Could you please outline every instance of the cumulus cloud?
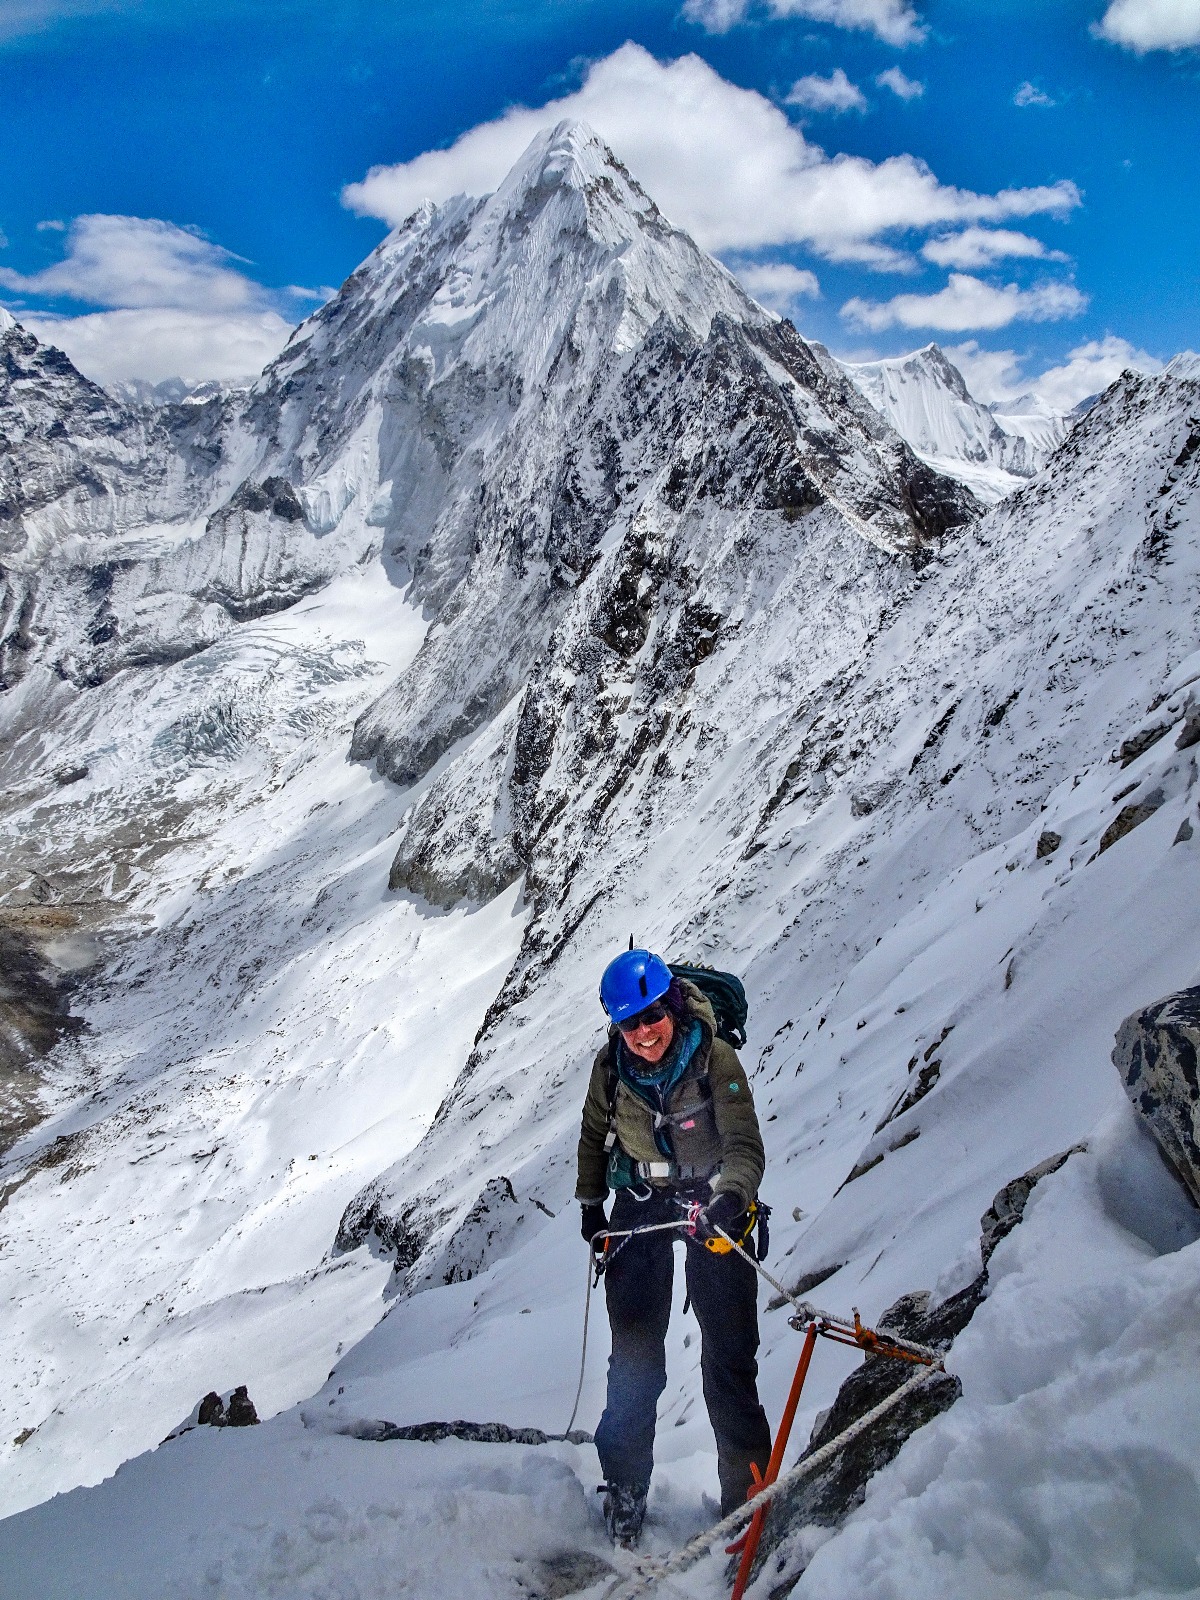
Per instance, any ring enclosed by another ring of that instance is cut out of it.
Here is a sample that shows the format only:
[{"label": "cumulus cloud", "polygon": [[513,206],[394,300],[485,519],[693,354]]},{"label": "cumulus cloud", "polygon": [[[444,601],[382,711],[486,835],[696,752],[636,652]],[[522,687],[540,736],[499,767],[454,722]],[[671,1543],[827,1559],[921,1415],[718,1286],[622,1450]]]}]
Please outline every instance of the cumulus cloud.
[{"label": "cumulus cloud", "polygon": [[675,222],[687,228],[703,247],[715,251],[747,251],[773,246],[806,245],[830,260],[854,261],[888,270],[911,261],[881,239],[890,232],[1049,214],[1062,216],[1080,203],[1079,190],[1069,181],[987,195],[942,184],[924,162],[906,153],[879,162],[842,154],[829,157],[764,96],[729,83],[695,54],[662,64],[631,41],[591,67],[579,90],[536,109],[518,107],[465,133],[449,149],[426,152],[403,164],[373,168],[364,180],[346,186],[342,199],[352,210],[397,224],[427,198],[439,202],[456,193],[492,193],[538,130],[563,118],[582,118],[595,127]]},{"label": "cumulus cloud", "polygon": [[1062,251],[1049,251],[1043,242],[1029,235],[1012,230],[971,227],[957,233],[939,236],[926,242],[921,252],[924,258],[940,266],[967,269],[985,267],[1002,259],[1045,259],[1066,262],[1069,258]]},{"label": "cumulus cloud", "polygon": [[[920,43],[926,36],[927,30],[907,0],[764,0],[766,11],[776,18],[800,17],[851,30],[868,31],[887,43],[898,46]],[[685,0],[683,15],[712,32],[724,32],[743,20],[751,7],[752,0]]]},{"label": "cumulus cloud", "polygon": [[1084,399],[1103,390],[1127,369],[1150,373],[1162,370],[1162,362],[1122,338],[1110,335],[1103,339],[1090,341],[1070,351],[1065,362],[1044,371],[1033,382],[1034,391],[1057,409],[1067,411]]},{"label": "cumulus cloud", "polygon": [[772,310],[783,313],[800,297],[820,298],[819,282],[814,273],[787,263],[746,263],[735,265],[733,269],[745,289],[761,304]]},{"label": "cumulus cloud", "polygon": [[78,217],[67,232],[65,258],[37,273],[26,275],[0,268],[0,285],[14,291],[49,298],[64,298],[111,307],[169,307],[210,310],[243,309],[265,301],[264,291],[235,267],[236,257],[194,232],[157,219],[97,214]]},{"label": "cumulus cloud", "polygon": [[1026,370],[1026,358],[1011,349],[995,351],[984,349],[974,339],[945,347],[946,353],[961,372],[972,395],[986,403],[1010,400],[1031,392],[1059,411],[1066,412],[1090,396],[1102,391],[1126,369],[1149,373],[1160,371],[1164,363],[1121,337],[1109,335],[1102,339],[1089,341],[1070,351],[1064,361],[1033,375]]},{"label": "cumulus cloud", "polygon": [[1200,4],[1195,0],[1111,0],[1107,10],[1093,31],[1102,37],[1140,54],[1156,50],[1176,51],[1200,45]]},{"label": "cumulus cloud", "polygon": [[0,285],[25,297],[75,301],[108,309],[75,316],[22,310],[21,321],[39,337],[64,349],[81,371],[102,384],[138,378],[154,383],[167,379],[240,381],[254,378],[285,344],[293,324],[280,314],[270,293],[239,269],[239,259],[196,232],[156,219],[97,214],[78,217],[65,234],[63,259],[31,275],[0,268]]},{"label": "cumulus cloud", "polygon": [[1029,81],[1024,81],[1016,89],[1013,96],[1013,103],[1019,107],[1037,106],[1042,107],[1053,107],[1056,103],[1055,99]]},{"label": "cumulus cloud", "polygon": [[71,317],[54,317],[21,311],[20,322],[43,341],[63,349],[80,371],[102,385],[139,379],[154,383],[177,377],[192,385],[207,380],[250,382],[283,348],[294,326],[272,310],[235,314],[208,313],[169,308],[114,310]]},{"label": "cumulus cloud", "polygon": [[839,67],[828,78],[812,74],[796,79],[784,102],[818,112],[829,111],[840,113],[851,110],[866,111],[867,101],[858,86],[851,82],[843,69]]},{"label": "cumulus cloud", "polygon": [[895,326],[961,331],[1000,328],[1018,320],[1046,322],[1080,314],[1086,308],[1087,300],[1072,284],[1048,282],[1025,290],[1014,284],[994,286],[968,274],[952,273],[945,288],[932,294],[902,294],[882,303],[855,297],[845,303],[840,314],[855,325],[876,332]]},{"label": "cumulus cloud", "polygon": [[961,373],[972,396],[983,403],[1008,399],[1027,391],[1031,385],[1023,370],[1023,358],[1011,349],[995,351],[982,348],[974,339],[942,346],[945,353]]},{"label": "cumulus cloud", "polygon": [[926,86],[923,82],[911,79],[897,67],[893,66],[876,75],[875,82],[877,86],[886,88],[902,100],[909,101],[924,96]]}]

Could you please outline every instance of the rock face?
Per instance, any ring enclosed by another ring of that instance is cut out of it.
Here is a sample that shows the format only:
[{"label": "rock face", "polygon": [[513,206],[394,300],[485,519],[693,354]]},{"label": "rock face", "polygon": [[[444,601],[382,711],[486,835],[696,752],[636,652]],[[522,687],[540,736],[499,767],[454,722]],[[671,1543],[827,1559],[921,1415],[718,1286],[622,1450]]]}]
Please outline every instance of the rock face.
[{"label": "rock face", "polygon": [[1166,997],[1125,1019],[1118,1032],[1112,1058],[1132,1103],[1154,1137],[1162,1153],[1195,1202],[1200,1205],[1200,987],[1194,987]]}]

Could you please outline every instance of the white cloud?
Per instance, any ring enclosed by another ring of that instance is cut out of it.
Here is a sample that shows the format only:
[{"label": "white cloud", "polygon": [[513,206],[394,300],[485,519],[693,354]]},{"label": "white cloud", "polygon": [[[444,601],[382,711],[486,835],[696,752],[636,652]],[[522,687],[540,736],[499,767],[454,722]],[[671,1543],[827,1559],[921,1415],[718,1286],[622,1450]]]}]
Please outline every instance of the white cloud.
[{"label": "white cloud", "polygon": [[1071,350],[1063,363],[1046,369],[1038,376],[1025,371],[1025,358],[1012,350],[993,351],[982,349],[974,339],[945,347],[946,353],[962,373],[972,395],[986,403],[1009,400],[1029,392],[1038,395],[1056,410],[1067,412],[1084,399],[1103,390],[1126,369],[1149,373],[1160,371],[1164,363],[1121,337],[1109,335],[1100,340],[1089,341]]},{"label": "white cloud", "polygon": [[1033,381],[1034,391],[1057,409],[1067,411],[1084,399],[1103,390],[1128,368],[1141,372],[1156,372],[1162,369],[1162,362],[1122,338],[1110,335],[1101,340],[1090,341],[1072,350],[1063,364],[1048,369]]},{"label": "white cloud", "polygon": [[984,267],[1003,259],[1044,259],[1063,261],[1070,259],[1062,252],[1048,250],[1042,241],[1023,233],[1011,230],[982,228],[975,226],[954,234],[940,236],[930,240],[923,246],[921,253],[924,258],[940,266],[967,269]]},{"label": "white cloud", "polygon": [[97,214],[78,217],[65,234],[63,259],[32,275],[0,268],[0,285],[28,297],[73,300],[110,309],[74,316],[22,310],[20,319],[36,336],[65,350],[82,372],[102,384],[137,378],[156,383],[167,379],[240,381],[254,378],[285,344],[294,324],[279,313],[268,290],[237,269],[238,258],[194,232],[161,220]]},{"label": "white cloud", "polygon": [[893,270],[911,261],[880,239],[890,231],[997,221],[1043,213],[1063,215],[1081,202],[1079,191],[1070,181],[985,195],[942,184],[924,162],[906,153],[876,163],[843,153],[830,158],[763,95],[728,83],[695,54],[663,64],[631,41],[591,67],[581,89],[537,109],[513,107],[500,118],[471,129],[446,150],[429,151],[399,165],[374,167],[363,181],[346,186],[342,200],[354,211],[399,224],[426,198],[441,201],[456,193],[491,193],[540,128],[564,118],[582,118],[595,127],[669,215],[710,251],[746,251],[772,246],[807,245],[825,257]]},{"label": "white cloud", "polygon": [[[920,43],[925,38],[927,30],[907,0],[764,0],[768,13],[777,18],[801,17],[846,29],[871,32],[885,42],[898,46]],[[751,6],[751,0],[685,0],[683,15],[712,32],[725,32],[744,19]]]},{"label": "white cloud", "polygon": [[179,377],[192,384],[209,379],[231,382],[250,381],[281,351],[292,331],[292,325],[271,309],[234,315],[166,308],[115,310],[72,317],[54,317],[21,311],[21,323],[38,338],[63,349],[80,371],[101,385],[140,378],[152,383]]},{"label": "white cloud", "polygon": [[1112,0],[1106,12],[1093,31],[1102,37],[1138,53],[1156,50],[1180,50],[1200,45],[1200,3],[1196,0]]},{"label": "white cloud", "polygon": [[1053,107],[1057,103],[1055,99],[1029,81],[1023,81],[1014,92],[1013,99],[1014,106],[1023,107],[1035,106],[1042,107]]},{"label": "white cloud", "polygon": [[787,263],[746,263],[735,265],[733,269],[742,285],[758,302],[772,310],[782,313],[797,299],[803,297],[820,298],[819,282],[814,273]]},{"label": "white cloud", "polygon": [[58,219],[48,219],[39,221],[36,225],[36,232],[64,232],[66,228],[66,224],[62,221]]},{"label": "white cloud", "polygon": [[231,265],[237,258],[196,233],[156,219],[98,214],[78,217],[67,232],[65,259],[27,277],[9,269],[0,269],[0,285],[23,294],[70,299],[111,307],[168,307],[211,310],[245,309],[265,303],[264,290]]},{"label": "white cloud", "polygon": [[0,249],[7,248],[9,241],[1,228],[0,231]]},{"label": "white cloud", "polygon": [[901,294],[886,302],[875,302],[856,297],[846,302],[840,315],[864,329],[879,331],[894,326],[960,331],[1001,328],[1017,320],[1048,321],[1076,315],[1084,310],[1088,301],[1073,285],[1051,282],[1025,290],[1014,284],[997,287],[967,274],[951,273],[947,286],[933,295]]},{"label": "white cloud", "polygon": [[923,96],[925,92],[925,83],[911,79],[897,67],[893,66],[877,74],[874,82],[880,87],[886,88],[902,100],[909,101]]},{"label": "white cloud", "polygon": [[945,353],[961,373],[972,396],[984,403],[1011,398],[1028,390],[1030,382],[1023,373],[1023,358],[1012,350],[991,351],[981,348],[976,340],[968,340],[959,344],[942,346]]},{"label": "white cloud", "polygon": [[867,107],[866,98],[858,87],[850,81],[843,69],[839,67],[827,78],[812,74],[797,79],[785,99],[786,104],[799,106],[816,112],[829,111],[839,113],[851,110],[865,111]]}]

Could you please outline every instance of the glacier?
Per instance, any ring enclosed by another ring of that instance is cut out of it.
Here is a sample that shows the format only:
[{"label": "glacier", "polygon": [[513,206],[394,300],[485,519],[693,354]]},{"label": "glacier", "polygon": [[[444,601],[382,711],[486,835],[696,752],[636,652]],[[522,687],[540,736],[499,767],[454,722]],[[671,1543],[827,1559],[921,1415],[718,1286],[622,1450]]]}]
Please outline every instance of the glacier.
[{"label": "glacier", "polygon": [[[928,352],[850,372],[761,307],[667,220],[594,134],[576,123],[541,134],[494,196],[424,207],[391,233],[251,389],[151,407],[103,393],[17,325],[0,324],[0,768],[5,774],[0,922],[79,1021],[39,1056],[20,1004],[4,1014],[23,1088],[0,1168],[0,1269],[13,1380],[0,1404],[0,1549],[13,1595],[540,1594],[602,1588],[618,1558],[603,1545],[590,1446],[374,1442],[369,1424],[461,1417],[561,1432],[573,1397],[586,1265],[570,1197],[577,1112],[598,1030],[597,973],[627,936],[739,971],[751,996],[750,1072],[767,1143],[775,1270],[791,1283],[822,1272],[821,1301],[876,1317],[904,1291],[956,1292],[979,1271],[978,1219],[1003,1183],[1078,1144],[992,1258],[990,1293],[949,1356],[964,1398],[912,1438],[838,1533],[785,1539],[753,1594],[1157,1595],[1199,1589],[1193,1409],[1200,1234],[1134,1122],[1107,1054],[1122,1016],[1195,978],[1200,855],[1196,747],[1177,743],[1200,693],[1200,383],[1194,358],[1117,381],[1075,425],[1022,443]],[[715,1471],[691,1326],[675,1307],[651,1509],[652,1549],[676,1546],[714,1518]],[[248,1383],[262,1427],[177,1432],[202,1393]],[[777,1417],[800,1343],[780,1311],[763,1311],[762,1389]],[[824,1348],[805,1393],[797,1444],[854,1363]],[[695,1596],[724,1593],[723,1563],[708,1561],[686,1580]],[[1109,848],[1101,837],[1130,796],[1146,817]],[[581,1416],[602,1405],[603,1353],[591,1352]]]}]

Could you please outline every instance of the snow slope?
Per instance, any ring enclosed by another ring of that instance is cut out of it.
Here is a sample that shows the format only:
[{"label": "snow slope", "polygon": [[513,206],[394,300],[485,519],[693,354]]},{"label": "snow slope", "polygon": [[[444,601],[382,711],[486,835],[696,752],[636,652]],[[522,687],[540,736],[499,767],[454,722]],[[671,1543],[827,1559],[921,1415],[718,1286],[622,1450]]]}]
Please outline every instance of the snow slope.
[{"label": "snow slope", "polygon": [[[10,1155],[1,1258],[21,1374],[4,1469],[0,1551],[22,1594],[333,1594],[555,1591],[542,1561],[602,1549],[590,1447],[375,1443],[366,1424],[461,1416],[562,1430],[574,1390],[585,1264],[570,1192],[579,1103],[598,1032],[596,973],[629,935],[742,972],[751,997],[751,1067],[768,1147],[775,1267],[792,1280],[826,1269],[820,1300],[876,1318],[902,1291],[959,1289],[978,1271],[978,1218],[1001,1184],[1082,1140],[993,1258],[994,1291],[953,1353],[965,1398],[909,1444],[844,1530],[816,1551],[792,1543],[756,1591],[817,1592],[1150,1595],[1195,1588],[1194,1348],[1180,1311],[1196,1295],[1196,1229],[1132,1124],[1107,1051],[1124,1014],[1196,976],[1200,825],[1195,747],[1176,743],[1200,692],[1200,385],[1188,363],[1112,386],[1038,477],[976,522],[814,352],[749,311],[702,324],[681,292],[623,348],[622,290],[577,303],[613,313],[542,410],[496,399],[516,313],[491,275],[501,239],[538,238],[544,204],[565,203],[563,262],[611,224],[620,262],[643,202],[591,217],[593,144],[555,129],[510,182],[503,208],[420,214],[407,228],[475,264],[458,306],[480,346],[439,368],[462,407],[431,383],[392,433],[367,401],[373,268],[285,351],[269,450],[289,450],[309,533],[317,506],[381,504],[367,467],[391,443],[450,463],[423,510],[413,485],[373,523],[348,509],[364,554],[339,582],[180,661],[114,673],[87,692],[33,663],[5,697],[10,753],[27,787],[6,826],[66,905],[94,893],[121,817],[161,817],[128,860],[113,951],[81,1000],[93,1032],[50,1059],[59,1105]],[[676,1307],[652,1501],[652,1546],[676,1545],[712,1517],[715,1474],[693,1327]],[[36,1505],[161,1439],[207,1388],[248,1381],[265,1414],[308,1393],[344,1341],[325,1387],[256,1430],[189,1431],[98,1484]],[[777,1416],[799,1350],[783,1313],[764,1311],[763,1397]],[[431,306],[420,239],[403,229],[381,248],[413,252],[385,297],[404,321]],[[794,1439],[830,1401],[852,1358],[822,1347]],[[587,1368],[580,1421],[594,1424],[603,1393],[602,1327]],[[45,774],[87,739],[89,777],[53,790]],[[548,466],[534,441],[569,414],[577,419]],[[688,1580],[696,1596],[724,1592],[723,1561]],[[1140,824],[1100,850],[1110,823],[1141,801]],[[304,419],[333,382],[346,386],[315,432]],[[352,739],[393,781],[343,760]],[[416,573],[407,597],[386,579],[408,557]],[[133,1263],[128,1216],[152,1244]],[[131,1322],[141,1360],[120,1355]]]},{"label": "snow slope", "polygon": [[987,504],[994,504],[1036,473],[1065,436],[1074,417],[1067,420],[1031,395],[1009,403],[984,406],[970,395],[962,375],[935,342],[909,355],[866,363],[843,363],[845,372],[923,459],[941,471],[962,480]]}]

